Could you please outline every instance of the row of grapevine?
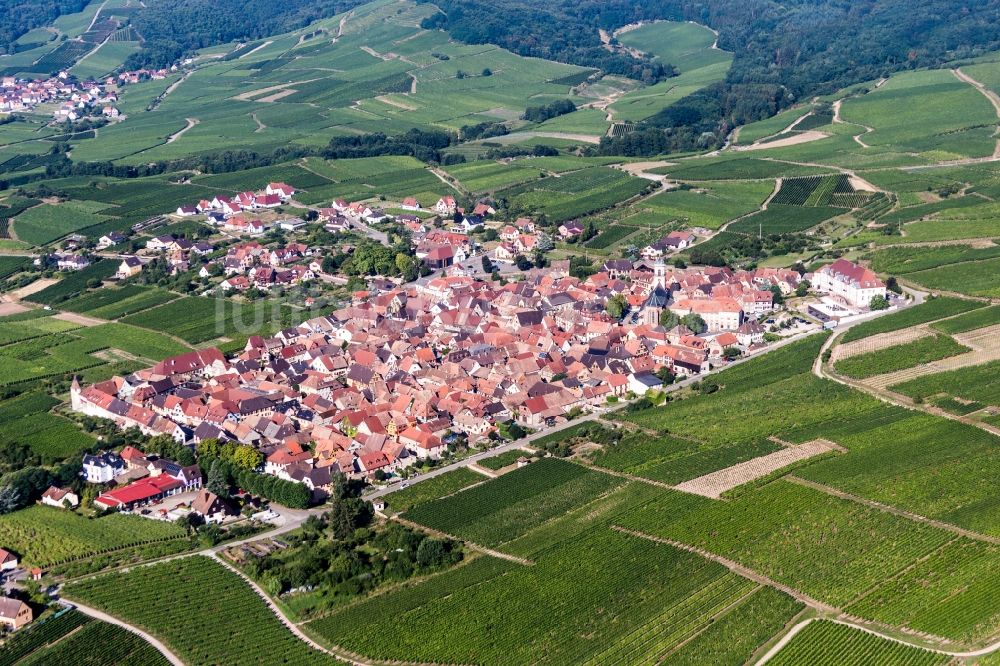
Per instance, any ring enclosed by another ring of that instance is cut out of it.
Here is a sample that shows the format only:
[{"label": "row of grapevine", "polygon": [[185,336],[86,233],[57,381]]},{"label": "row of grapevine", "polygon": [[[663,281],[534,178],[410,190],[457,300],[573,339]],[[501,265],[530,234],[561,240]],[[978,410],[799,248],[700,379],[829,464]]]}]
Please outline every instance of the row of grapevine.
[{"label": "row of grapevine", "polygon": [[815,621],[806,626],[768,663],[774,666],[789,666],[805,664],[812,666],[867,666],[878,663],[882,666],[929,666],[948,663],[950,658],[939,654],[894,642],[848,626],[827,621]]},{"label": "row of grapevine", "polygon": [[283,664],[293,666],[336,663],[334,659],[312,649],[286,629],[264,602],[237,574],[206,557],[194,556],[157,565],[137,568],[127,572],[108,574],[66,585],[64,596],[102,609],[161,638],[171,650],[192,666],[223,664],[230,666],[255,666],[261,664]]}]

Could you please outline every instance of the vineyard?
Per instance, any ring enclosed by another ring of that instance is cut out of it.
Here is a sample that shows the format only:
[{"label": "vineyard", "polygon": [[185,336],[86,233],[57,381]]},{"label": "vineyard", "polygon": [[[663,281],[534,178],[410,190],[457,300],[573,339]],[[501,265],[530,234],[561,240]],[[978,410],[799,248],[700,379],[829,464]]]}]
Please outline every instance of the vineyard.
[{"label": "vineyard", "polygon": [[1000,257],[1000,246],[976,248],[965,245],[950,245],[938,247],[897,247],[880,250],[873,255],[871,264],[872,269],[881,273],[903,274],[956,264]]},{"label": "vineyard", "polygon": [[0,256],[0,280],[4,280],[17,273],[30,267],[31,262],[30,258],[15,256]]},{"label": "vineyard", "polygon": [[284,627],[260,597],[236,574],[206,557],[195,556],[160,564],[136,568],[126,573],[113,573],[70,584],[64,588],[65,596],[98,608],[152,633],[191,666],[222,664],[237,666],[280,663],[290,666],[337,663],[334,659],[312,649]]},{"label": "vineyard", "polygon": [[26,393],[0,403],[0,442],[5,443],[19,442],[28,444],[32,451],[46,462],[53,462],[77,455],[80,451],[93,445],[94,441],[92,437],[81,430],[71,421],[62,416],[48,412],[58,401],[43,392]]},{"label": "vineyard", "polygon": [[673,492],[628,516],[619,519],[624,527],[698,547],[736,561],[818,599],[837,606],[847,603],[917,559],[932,552],[949,540],[951,534],[853,502],[836,498],[792,483],[776,481],[724,503]]},{"label": "vineyard", "polygon": [[411,487],[393,492],[386,499],[388,506],[395,511],[404,512],[416,506],[457,492],[471,485],[482,482],[486,479],[482,475],[463,467],[411,486]]},{"label": "vineyard", "polygon": [[460,664],[485,663],[523,664],[654,663],[703,630],[733,632],[742,638],[728,647],[736,664],[745,661],[753,650],[796,612],[796,605],[781,594],[765,590],[696,555],[603,528],[585,530],[571,535],[549,534],[549,546],[540,551],[534,566],[526,567],[484,557],[415,585],[377,596],[306,625],[335,644],[373,658]]},{"label": "vineyard", "polygon": [[587,242],[585,245],[590,248],[597,249],[605,249],[611,246],[639,230],[640,228],[617,224],[605,228],[600,231],[599,235]]},{"label": "vineyard", "polygon": [[119,263],[109,259],[103,259],[92,264],[86,268],[69,274],[57,283],[28,296],[26,300],[45,305],[55,305],[76,295],[86,290],[89,280],[103,280],[114,275]]},{"label": "vineyard", "polygon": [[480,466],[492,470],[499,470],[505,467],[512,465],[521,457],[526,454],[522,451],[515,449],[492,457],[481,460],[477,463]]},{"label": "vineyard", "polygon": [[765,439],[712,446],[695,440],[674,438],[667,436],[653,438],[646,435],[632,434],[615,443],[606,446],[591,456],[591,461],[598,466],[670,484],[674,484],[777,451],[782,447]]},{"label": "vineyard", "polygon": [[928,375],[891,387],[895,391],[913,398],[925,399],[932,396],[944,394],[967,400],[976,401],[981,403],[1000,406],[1000,360],[980,365]]},{"label": "vineyard", "polygon": [[885,666],[931,666],[949,663],[949,657],[901,644],[847,626],[827,621],[815,621],[806,626],[768,663],[774,666],[795,666],[806,664],[813,666],[868,666],[875,663]]},{"label": "vineyard", "polygon": [[986,304],[979,302],[947,297],[940,297],[931,299],[920,305],[897,312],[854,326],[844,334],[840,342],[845,343],[864,338],[872,335],[894,331],[952,316],[980,308]]},{"label": "vineyard", "polygon": [[50,664],[69,664],[91,666],[166,666],[170,663],[160,652],[136,634],[108,623],[97,621],[90,621],[83,625],[81,629],[54,643],[37,650],[18,662],[18,666],[46,666]]},{"label": "vineyard", "polygon": [[836,362],[833,366],[837,372],[854,379],[864,379],[905,369],[914,367],[967,352],[972,351],[949,336],[939,335],[924,337],[909,343],[888,347],[868,353],[856,355]]},{"label": "vineyard", "polygon": [[802,609],[803,605],[790,597],[770,587],[761,587],[745,599],[734,609],[712,623],[704,632],[669,655],[667,661],[672,666],[701,666],[705,664],[740,664],[760,645],[782,630],[784,625]]},{"label": "vineyard", "polygon": [[926,414],[893,410],[894,418],[843,427],[831,439],[851,450],[848,455],[833,457],[797,471],[797,476],[921,515],[947,522],[979,533],[1000,536],[1000,514],[993,499],[990,481],[1000,467],[996,437],[974,426]]},{"label": "vineyard", "polygon": [[293,313],[288,307],[277,303],[260,301],[245,305],[228,300],[189,296],[125,317],[122,322],[174,335],[193,344],[199,343],[225,335],[241,334],[246,335],[272,332],[291,324]]},{"label": "vineyard", "polygon": [[772,200],[773,204],[809,207],[826,206],[832,206],[844,208],[853,208],[864,204],[870,195],[866,194],[857,194],[850,183],[849,178],[846,174],[837,174],[833,175],[791,178],[784,181],[779,191]]},{"label": "vineyard", "polygon": [[989,544],[958,538],[926,560],[876,588],[872,593],[846,609],[851,614],[896,626],[901,626],[969,644],[979,644],[992,638],[1000,618],[1000,597],[996,594],[1000,586],[1000,573],[995,569],[1000,548]]},{"label": "vineyard", "polygon": [[733,232],[752,235],[793,233],[805,231],[830,218],[842,213],[839,209],[823,206],[809,208],[794,206],[770,204],[767,209],[748,216],[733,223],[727,229]]},{"label": "vineyard", "polygon": [[485,545],[495,546],[511,540],[582,502],[606,492],[622,482],[617,478],[589,471],[584,467],[552,458],[544,458],[525,467],[447,498],[421,504],[405,513],[406,518],[444,532]]},{"label": "vineyard", "polygon": [[892,194],[888,194],[881,192],[876,192],[862,205],[854,212],[856,219],[863,221],[872,221],[876,220],[893,209],[897,202],[896,196]]},{"label": "vineyard", "polygon": [[173,524],[135,516],[113,515],[95,519],[86,518],[73,512],[46,506],[37,505],[0,517],[0,544],[21,555],[27,565],[46,566],[152,542],[184,538],[184,530]]},{"label": "vineyard", "polygon": [[18,632],[0,648],[0,666],[12,666],[33,653],[56,641],[91,621],[88,617],[74,610],[69,610],[37,622]]},{"label": "vineyard", "polygon": [[114,319],[157,306],[178,298],[178,295],[162,290],[133,285],[129,285],[118,289],[108,288],[92,291],[59,305],[60,309],[81,313],[104,319]]},{"label": "vineyard", "polygon": [[651,186],[649,181],[629,176],[621,171],[605,167],[595,166],[568,173],[559,177],[548,177],[526,184],[503,190],[497,195],[507,197],[527,210],[545,214],[552,222],[560,222],[604,210],[644,192]]}]

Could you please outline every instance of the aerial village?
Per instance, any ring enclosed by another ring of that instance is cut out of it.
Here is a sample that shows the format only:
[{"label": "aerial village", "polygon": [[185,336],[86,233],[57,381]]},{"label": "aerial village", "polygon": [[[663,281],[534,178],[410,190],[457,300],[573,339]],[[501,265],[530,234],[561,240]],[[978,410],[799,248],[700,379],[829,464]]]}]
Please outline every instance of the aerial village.
[{"label": "aerial village", "polygon": [[[873,296],[893,296],[870,270],[841,259],[813,273],[774,268],[677,267],[664,260],[693,241],[691,233],[674,232],[639,251],[634,259],[608,259],[587,277],[572,276],[570,259],[552,260],[543,267],[517,268],[518,256],[552,243],[527,217],[508,223],[492,220],[493,205],[483,200],[466,216],[452,197],[442,197],[434,207],[435,219],[406,214],[390,215],[365,203],[332,202],[313,221],[329,230],[378,234],[372,226],[389,221],[407,226],[415,254],[424,264],[423,277],[411,281],[374,278],[333,309],[269,336],[250,335],[243,349],[228,357],[214,348],[193,351],[130,374],[86,386],[73,382],[72,410],[192,446],[209,439],[253,447],[263,455],[259,472],[306,485],[318,498],[328,491],[334,473],[374,483],[406,475],[412,466],[433,464],[457,449],[474,451],[524,432],[541,431],[589,412],[605,410],[763,351],[773,343],[851,318],[865,316]],[[294,187],[272,182],[260,190],[177,208],[175,218],[196,217],[241,239],[201,267],[221,266],[220,294],[323,278],[322,249],[284,240],[277,247],[259,234],[276,226],[290,234],[308,224],[300,218],[265,224],[257,216],[292,199]],[[90,456],[83,464],[89,482],[117,484],[94,502],[99,508],[128,510],[155,503],[175,493],[200,488],[200,471],[167,461],[153,463],[132,446],[127,452]],[[149,255],[166,256],[186,272],[190,258],[215,251],[212,245],[162,235],[146,241],[145,257],[125,257],[118,271],[120,280],[141,273]],[[810,293],[809,321],[782,309],[783,298]],[[488,222],[500,232],[489,250],[466,232]],[[580,231],[580,224],[564,223],[557,231],[564,238]],[[507,274],[478,270],[487,262],[507,265]],[[406,199],[394,209],[421,210],[415,199]]]},{"label": "aerial village", "polygon": [[38,112],[42,109],[50,111],[55,122],[73,122],[90,117],[101,117],[111,120],[119,119],[121,112],[117,105],[121,87],[147,80],[162,80],[171,72],[166,69],[152,70],[142,69],[123,72],[100,81],[90,80],[80,81],[65,71],[46,79],[35,79],[31,80],[8,76],[0,77],[0,112],[9,114]]}]

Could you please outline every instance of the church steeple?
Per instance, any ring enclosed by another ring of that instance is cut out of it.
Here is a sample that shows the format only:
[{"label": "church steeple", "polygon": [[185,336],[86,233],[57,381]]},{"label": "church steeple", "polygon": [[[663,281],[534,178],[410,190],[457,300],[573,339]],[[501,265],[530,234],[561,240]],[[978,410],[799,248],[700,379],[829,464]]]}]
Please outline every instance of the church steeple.
[{"label": "church steeple", "polygon": [[654,274],[653,287],[654,291],[658,287],[662,289],[666,289],[666,266],[664,260],[661,258],[657,258],[654,264]]}]

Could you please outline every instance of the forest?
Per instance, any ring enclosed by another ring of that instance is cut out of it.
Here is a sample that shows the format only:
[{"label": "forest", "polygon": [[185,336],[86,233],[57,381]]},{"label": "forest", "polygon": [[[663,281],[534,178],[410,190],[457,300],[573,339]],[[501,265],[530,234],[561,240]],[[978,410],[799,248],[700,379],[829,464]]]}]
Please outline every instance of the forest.
[{"label": "forest", "polygon": [[[653,133],[629,144],[612,142],[602,148],[602,154],[648,154],[667,145],[674,149],[704,149],[706,142],[720,145],[732,127],[770,116],[801,98],[829,93],[852,83],[874,80],[894,71],[939,65],[946,60],[973,57],[1000,47],[1000,0],[971,0],[959,9],[949,0],[855,0],[789,0],[785,2],[709,0],[694,2],[687,0],[555,0],[544,5],[523,0],[432,0],[442,11],[433,22],[468,43],[494,43],[520,54],[593,67],[635,78],[645,63],[627,54],[603,49],[598,30],[611,31],[634,22],[662,19],[695,21],[719,31],[718,47],[736,54],[725,82],[694,93],[645,123],[650,127],[675,130],[662,138]],[[631,59],[630,67],[617,63],[617,58]]]},{"label": "forest", "polygon": [[130,57],[126,64],[129,69],[167,66],[192,50],[226,42],[261,38],[301,28],[316,20],[334,15],[364,3],[364,0],[289,0],[276,5],[265,0],[150,0],[142,10],[133,13],[132,24],[146,39],[145,47]]},{"label": "forest", "polygon": [[88,4],[88,0],[0,0],[0,54],[11,53],[15,51],[14,43],[19,37],[33,29],[51,24],[58,16],[79,12]]}]

